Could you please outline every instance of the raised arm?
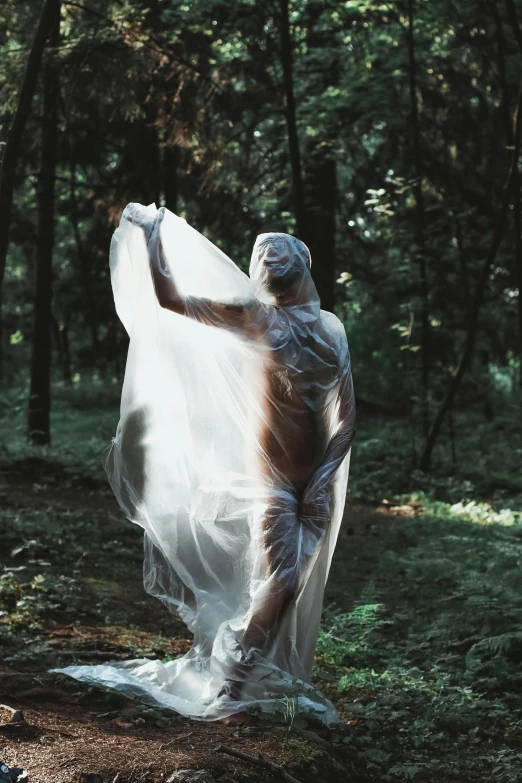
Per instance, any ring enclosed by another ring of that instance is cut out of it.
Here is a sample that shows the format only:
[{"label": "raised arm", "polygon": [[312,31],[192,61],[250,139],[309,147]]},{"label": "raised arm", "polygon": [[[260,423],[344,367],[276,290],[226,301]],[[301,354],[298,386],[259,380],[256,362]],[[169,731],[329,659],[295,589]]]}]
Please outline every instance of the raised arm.
[{"label": "raised arm", "polygon": [[174,274],[170,271],[161,237],[161,224],[165,217],[165,208],[160,208],[152,218],[145,208],[141,211],[135,208],[129,217],[130,220],[140,226],[144,231],[147,244],[151,272],[158,301],[161,307],[182,315],[192,316],[203,322],[220,327],[244,327],[259,315],[260,303],[253,297],[249,300],[238,302],[219,302],[206,297],[184,296],[177,286]]}]

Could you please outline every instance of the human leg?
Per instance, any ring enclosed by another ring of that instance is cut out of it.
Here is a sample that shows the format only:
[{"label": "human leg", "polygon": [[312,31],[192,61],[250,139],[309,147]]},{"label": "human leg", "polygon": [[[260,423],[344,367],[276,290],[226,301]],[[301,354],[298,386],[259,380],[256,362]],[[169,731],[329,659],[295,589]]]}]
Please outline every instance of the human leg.
[{"label": "human leg", "polygon": [[307,563],[310,558],[305,555],[302,543],[302,531],[298,515],[298,502],[294,494],[282,489],[271,496],[258,523],[258,542],[262,552],[265,573],[263,581],[252,594],[252,601],[245,629],[238,639],[240,658],[231,668],[221,692],[238,701],[243,685],[248,679],[259,656],[265,655],[273,642],[284,618],[299,594],[307,571]]}]

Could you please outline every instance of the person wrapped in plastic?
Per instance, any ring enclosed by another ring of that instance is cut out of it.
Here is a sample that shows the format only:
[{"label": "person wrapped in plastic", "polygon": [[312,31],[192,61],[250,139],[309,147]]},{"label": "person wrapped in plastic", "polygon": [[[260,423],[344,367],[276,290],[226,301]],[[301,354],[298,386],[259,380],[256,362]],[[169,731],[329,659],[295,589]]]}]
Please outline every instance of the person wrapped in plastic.
[{"label": "person wrapped in plastic", "polygon": [[248,276],[201,234],[167,209],[128,204],[111,242],[110,265],[116,309],[130,339],[118,429],[105,455],[105,467],[116,498],[129,519],[145,530],[144,588],[178,613],[195,637],[189,653],[170,662],[143,660],[95,666],[72,666],[58,671],[200,720],[233,719],[255,710],[284,714],[291,702],[296,713],[311,715],[328,724],[338,719],[334,706],[309,684],[317,639],[325,585],[343,513],[352,440],[355,434],[355,405],[348,347],[343,325],[334,314],[323,311],[310,273],[311,261],[307,246],[290,234],[262,233],[255,241]]}]

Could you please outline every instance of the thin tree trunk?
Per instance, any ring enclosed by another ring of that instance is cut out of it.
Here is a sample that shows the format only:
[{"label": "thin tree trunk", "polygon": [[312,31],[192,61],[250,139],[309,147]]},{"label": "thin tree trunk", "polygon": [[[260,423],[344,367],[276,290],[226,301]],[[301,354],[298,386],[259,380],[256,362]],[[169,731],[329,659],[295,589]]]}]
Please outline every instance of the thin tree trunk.
[{"label": "thin tree trunk", "polygon": [[51,311],[51,320],[52,332],[55,344],[59,364],[63,380],[69,385],[71,382],[71,378],[70,355],[67,323],[69,319],[66,316],[64,324],[59,324],[52,310]]},{"label": "thin tree trunk", "polygon": [[337,182],[335,159],[323,149],[312,152],[307,179],[307,227],[304,238],[311,252],[312,264],[312,274],[321,302],[322,309],[333,312],[335,303],[336,228]]},{"label": "thin tree trunk", "polygon": [[444,139],[445,149],[446,167],[449,175],[448,180],[448,186],[450,205],[450,214],[452,221],[455,234],[460,271],[462,292],[466,310],[470,292],[468,261],[468,250],[465,245],[460,214],[459,213],[459,198],[455,188],[455,180],[448,152],[449,141]]},{"label": "thin tree trunk", "polygon": [[144,105],[145,115],[145,121],[137,124],[138,136],[138,147],[141,152],[140,169],[142,197],[144,204],[155,203],[157,207],[160,205],[161,179],[160,150],[160,144],[158,130],[155,124],[156,112],[149,102]]},{"label": "thin tree trunk", "polygon": [[[497,52],[498,72],[502,95],[502,110],[507,149],[512,149],[514,141],[513,136],[514,132],[511,114],[511,98],[504,53],[506,49],[506,43],[503,30],[503,21],[499,13],[496,2],[489,2],[489,6],[496,25],[497,39]],[[517,162],[515,164],[513,191],[513,213],[515,236],[514,276],[520,292],[522,290],[522,239],[520,179]],[[522,301],[519,294],[518,304],[519,328],[518,332],[520,349],[519,353],[522,360]],[[488,421],[492,411],[488,393],[485,405],[485,414]],[[518,381],[522,387],[522,361]],[[516,15],[513,7],[514,21],[516,26]],[[514,29],[515,37],[517,37],[515,27]],[[513,15],[511,19],[513,26]]]},{"label": "thin tree trunk", "polygon": [[280,25],[281,51],[285,98],[285,108],[292,178],[292,184],[296,216],[296,222],[297,234],[302,237],[306,234],[306,227],[303,182],[297,125],[293,73],[293,49],[290,31],[288,0],[280,0]]},{"label": "thin tree trunk", "polygon": [[513,0],[506,0],[506,4],[510,23],[518,46],[520,52],[522,55],[522,30],[519,23],[515,5]]},{"label": "thin tree trunk", "polygon": [[519,356],[520,368],[518,382],[522,390],[522,211],[520,174],[516,179],[514,187],[515,190],[513,203],[514,213],[515,235],[515,279],[518,290],[518,316]]},{"label": "thin tree trunk", "polygon": [[63,324],[59,328],[59,332],[61,341],[63,361],[62,370],[62,376],[64,381],[69,384],[72,382],[70,349],[69,338],[70,311],[66,310],[64,314]]},{"label": "thin tree trunk", "polygon": [[58,363],[63,372],[64,359],[63,348],[61,337],[59,324],[52,310],[51,309],[50,317],[53,337],[58,361]]},{"label": "thin tree trunk", "polygon": [[448,415],[449,419],[450,441],[451,447],[451,451],[452,469],[455,470],[457,465],[456,440],[455,435],[455,431],[453,414],[453,410],[450,408]]},{"label": "thin tree trunk", "polygon": [[137,100],[144,110],[144,115],[128,125],[126,131],[123,152],[120,163],[121,170],[126,173],[126,182],[131,200],[147,205],[154,202],[159,207],[161,197],[162,183],[160,157],[160,141],[157,127],[155,126],[156,114],[150,103],[147,99],[151,88],[149,84],[144,83],[138,86],[136,95]]},{"label": "thin tree trunk", "polygon": [[505,186],[503,202],[495,227],[492,243],[481,272],[470,313],[470,321],[467,335],[457,373],[451,380],[446,394],[439,408],[428,435],[420,462],[420,468],[425,471],[429,470],[433,449],[439,436],[444,418],[452,406],[461,382],[470,361],[477,334],[478,318],[491,270],[502,240],[502,233],[506,220],[515,183],[518,179],[517,166],[520,144],[522,105],[522,86],[521,84],[515,118],[515,130],[511,163]]},{"label": "thin tree trunk", "polygon": [[[42,55],[49,32],[60,0],[46,0],[43,6],[40,18],[28,59],[17,108],[10,128],[7,135],[0,172],[0,308],[1,308],[3,284],[9,239],[11,211],[12,207],[16,168],[22,138],[30,112],[32,100],[36,87]],[[2,348],[1,309],[0,311],[0,369],[1,371]]]},{"label": "thin tree trunk", "polygon": [[[41,159],[37,196],[38,206],[38,232],[36,262],[34,310],[31,375],[28,423],[29,434],[34,443],[43,444],[50,442],[50,387],[51,331],[52,268],[54,237],[54,212],[55,178],[57,150],[59,80],[56,60],[53,56],[45,64],[43,76],[43,105]],[[58,47],[60,34],[60,3],[55,5],[49,44]]]},{"label": "thin tree trunk", "polygon": [[466,300],[467,300],[470,291],[467,258],[467,251],[464,242],[460,218],[456,211],[456,208],[452,208],[453,218],[454,222],[457,246],[461,275],[462,286]]},{"label": "thin tree trunk", "polygon": [[[520,351],[520,365],[519,384],[522,389],[522,209],[520,188],[521,186],[520,177],[517,172],[515,184],[514,211],[515,233],[515,280],[519,291],[518,300],[519,337]],[[513,0],[506,0],[508,15],[511,26],[521,55],[522,55],[522,32]]]},{"label": "thin tree trunk", "polygon": [[419,280],[421,307],[421,397],[423,431],[426,436],[429,428],[429,407],[428,403],[429,387],[430,337],[428,288],[425,249],[425,211],[423,193],[423,175],[422,156],[420,142],[421,135],[417,99],[417,69],[415,55],[414,17],[413,0],[408,0],[408,23],[407,32],[408,54],[408,70],[413,138],[413,149],[415,169],[415,180],[414,191],[416,207],[416,228],[417,262],[419,266]]}]

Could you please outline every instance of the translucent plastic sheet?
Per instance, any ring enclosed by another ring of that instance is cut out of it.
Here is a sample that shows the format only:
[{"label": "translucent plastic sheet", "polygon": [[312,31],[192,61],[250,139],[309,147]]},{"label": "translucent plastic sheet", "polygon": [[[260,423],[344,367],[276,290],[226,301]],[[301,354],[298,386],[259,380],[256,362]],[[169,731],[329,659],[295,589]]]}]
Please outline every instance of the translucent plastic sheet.
[{"label": "translucent plastic sheet", "polygon": [[262,234],[255,242],[248,276],[206,238],[168,210],[128,204],[112,240],[110,259],[115,306],[130,338],[118,429],[105,457],[105,467],[114,492],[127,517],[145,530],[144,582],[146,590],[180,615],[195,637],[189,653],[171,662],[140,660],[96,666],[73,666],[56,670],[96,686],[102,686],[197,719],[214,720],[251,708],[268,712],[313,714],[328,724],[337,718],[333,705],[308,683],[314,658],[325,584],[343,513],[355,416],[348,346],[343,326],[333,314],[322,311],[311,276],[309,250],[297,239],[285,234]]}]

